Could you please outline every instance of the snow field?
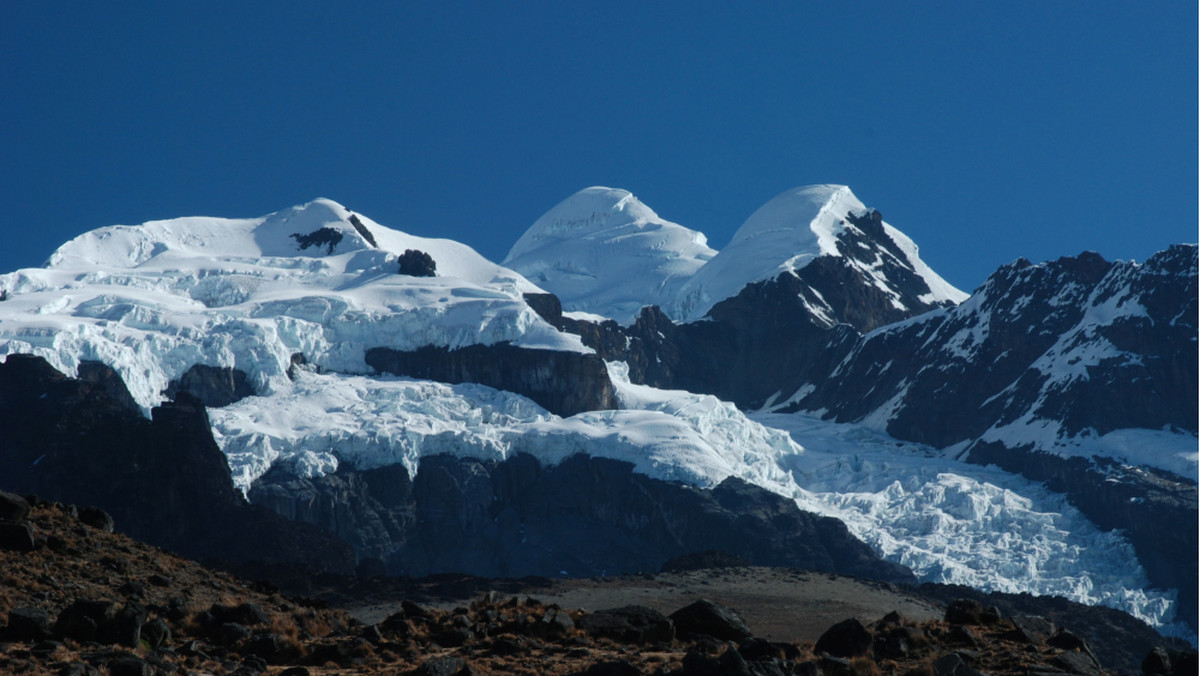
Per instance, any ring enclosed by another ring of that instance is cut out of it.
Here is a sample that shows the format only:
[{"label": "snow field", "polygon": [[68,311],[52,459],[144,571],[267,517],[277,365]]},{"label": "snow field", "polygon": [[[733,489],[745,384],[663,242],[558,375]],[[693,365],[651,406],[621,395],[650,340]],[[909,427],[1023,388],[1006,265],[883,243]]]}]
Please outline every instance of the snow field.
[{"label": "snow field", "polygon": [[[19,352],[39,355],[64,373],[75,374],[81,360],[101,360],[120,374],[144,412],[161,402],[168,383],[196,364],[234,367],[245,371],[257,392],[268,394],[285,390],[292,353],[299,353],[321,368],[352,373],[370,372],[362,356],[375,345],[407,350],[429,345],[452,347],[508,341],[523,347],[589,352],[577,338],[548,326],[521,298],[522,293],[541,291],[518,274],[487,261],[465,245],[450,241],[412,237],[358,217],[384,250],[374,248],[349,223],[350,212],[330,200],[319,200],[258,219],[189,218],[97,229],[68,242],[51,256],[49,268],[23,270],[0,276],[0,285],[10,296],[0,307],[0,356]],[[419,278],[396,274],[394,255],[412,247],[430,253],[439,265],[437,277]],[[301,250],[290,234],[312,232],[331,227],[343,236],[331,253],[319,247]]]}]

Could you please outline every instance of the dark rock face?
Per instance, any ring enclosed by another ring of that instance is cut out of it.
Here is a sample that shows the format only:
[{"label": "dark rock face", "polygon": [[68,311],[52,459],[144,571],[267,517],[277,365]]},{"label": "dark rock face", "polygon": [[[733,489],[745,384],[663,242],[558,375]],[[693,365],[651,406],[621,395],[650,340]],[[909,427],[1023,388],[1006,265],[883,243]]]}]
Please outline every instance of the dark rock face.
[{"label": "dark rock face", "polygon": [[[886,233],[878,211],[869,210],[861,214],[847,214],[844,229],[837,239],[838,256],[821,256],[799,270],[745,286],[737,295],[715,304],[703,321],[677,325],[657,307],[644,308],[630,328],[611,321],[597,323],[561,318],[561,311],[543,313],[543,317],[560,329],[580,335],[585,343],[605,359],[627,361],[632,381],[664,388],[712,394],[748,410],[760,407],[775,395],[788,396],[804,385],[826,377],[854,345],[862,333],[950,305],[922,300],[931,290],[890,235]],[[886,278],[887,291],[879,287],[879,278]]]},{"label": "dark rock face", "polygon": [[398,274],[419,277],[436,277],[436,263],[430,254],[416,249],[408,249],[397,258]]},{"label": "dark rock face", "polygon": [[420,576],[447,571],[492,577],[543,576],[584,576],[658,570],[664,561],[681,554],[717,548],[757,565],[778,565],[829,571],[891,581],[912,581],[909,570],[880,559],[837,520],[799,511],[794,502],[731,477],[711,491],[656,480],[633,472],[630,463],[575,455],[557,466],[543,467],[531,456],[520,455],[498,464],[448,456],[426,457],[411,484],[400,466],[360,473],[346,470],[319,479],[301,479],[270,472],[253,486],[249,498],[284,514],[329,528],[357,547],[359,555],[384,559],[391,573]]},{"label": "dark rock face", "polygon": [[236,402],[246,397],[258,394],[249,383],[245,372],[231,367],[217,367],[195,364],[177,380],[171,382],[165,394],[172,400],[176,399],[181,392],[198,399],[205,407],[222,407]]},{"label": "dark rock face", "polygon": [[[1065,433],[1075,435],[1089,429],[1100,435],[1121,428],[1176,429],[1197,433],[1197,247],[1179,245],[1154,255],[1142,265],[1106,262],[1093,252],[1036,266],[1022,260],[999,269],[964,305],[873,334],[858,343],[839,367],[796,405],[801,410],[827,409],[836,420],[856,420],[900,397],[887,429],[892,436],[942,447],[978,437],[992,427],[1010,424],[1028,415],[1061,423]],[[1076,372],[1077,377],[1057,377],[1055,371]]]},{"label": "dark rock face", "polygon": [[292,520],[313,524],[353,544],[360,561],[386,561],[414,526],[416,518],[412,480],[401,464],[365,471],[343,471],[317,479],[301,479],[277,468],[270,470],[253,485],[248,496],[253,504],[265,507]]},{"label": "dark rock face", "polygon": [[373,235],[361,220],[357,214],[350,214],[348,221],[356,231],[361,236],[374,248],[378,248],[377,242]]},{"label": "dark rock face", "polygon": [[155,408],[150,421],[111,394],[115,374],[83,380],[66,377],[35,356],[9,355],[0,368],[0,461],[0,483],[7,489],[57,501],[95,505],[111,516],[117,530],[137,538],[196,558],[242,561],[255,560],[307,564],[315,568],[348,572],[353,570],[354,556],[346,545],[322,530],[288,521],[263,508],[250,506],[234,488],[227,462],[213,440],[204,405],[183,393],[178,401]]},{"label": "dark rock face", "polygon": [[771,280],[745,287],[738,296],[715,305],[706,321],[677,325],[657,307],[644,308],[631,327],[623,327],[612,321],[596,323],[563,318],[561,329],[577,334],[604,359],[626,361],[632,381],[657,387],[712,394],[746,409],[758,408],[774,394],[794,391],[803,383],[832,368],[850,348],[858,333],[847,325],[826,326],[808,311],[802,294],[807,288],[796,275],[786,274]]},{"label": "dark rock face", "polygon": [[562,305],[558,297],[549,293],[527,293],[523,295],[523,300],[545,321],[555,327],[561,327],[564,321]]},{"label": "dark rock face", "polygon": [[331,255],[336,247],[342,240],[344,236],[337,228],[324,227],[310,233],[294,233],[290,235],[296,242],[299,250],[305,250],[311,247],[326,247],[326,255]]},{"label": "dark rock face", "polygon": [[413,351],[402,351],[379,347],[369,349],[365,356],[366,363],[380,372],[450,383],[472,382],[525,395],[549,411],[565,417],[586,411],[618,409],[614,390],[603,360],[596,355],[548,350],[519,348],[506,343],[491,345],[473,345],[454,350],[441,347],[426,347]]}]

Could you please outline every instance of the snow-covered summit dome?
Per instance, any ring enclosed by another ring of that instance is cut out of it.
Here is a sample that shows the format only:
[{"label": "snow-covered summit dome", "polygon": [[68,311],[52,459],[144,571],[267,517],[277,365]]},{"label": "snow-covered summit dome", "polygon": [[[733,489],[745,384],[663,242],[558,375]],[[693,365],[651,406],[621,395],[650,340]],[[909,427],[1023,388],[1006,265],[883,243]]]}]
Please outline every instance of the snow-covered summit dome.
[{"label": "snow-covered summit dome", "polygon": [[[319,199],[258,218],[242,219],[191,217],[99,228],[68,241],[51,256],[46,267],[20,270],[0,276],[7,300],[0,304],[0,356],[24,352],[45,357],[56,369],[72,375],[82,360],[98,360],[116,369],[144,411],[162,401],[168,384],[196,364],[244,370],[256,392],[267,393],[289,386],[286,374],[297,352],[319,367],[340,372],[366,372],[365,350],[379,346],[410,350],[429,345],[449,347],[506,342],[519,346],[587,352],[578,338],[557,332],[524,302],[523,294],[542,290],[514,271],[490,262],[467,245],[445,239],[424,238],[387,228],[328,199]],[[436,265],[436,277],[401,275],[395,258],[410,248],[429,253]]]},{"label": "snow-covered summit dome", "polygon": [[536,221],[513,246],[504,263],[540,286],[556,294],[568,311],[581,311],[606,316],[624,323],[632,320],[644,305],[668,303],[681,286],[717,252],[708,247],[704,234],[663,219],[626,190],[603,187],[591,187],[578,192],[559,203]]},{"label": "snow-covered summit dome", "polygon": [[[361,231],[350,222],[351,212],[337,202],[322,198],[259,218],[241,219],[190,217],[153,221],[134,226],[122,225],[103,227],[83,234],[64,244],[51,255],[47,266],[53,268],[94,267],[135,268],[164,253],[175,259],[182,257],[233,258],[286,257],[308,257],[320,254],[343,253],[376,247],[365,237],[371,233],[359,219]],[[314,241],[306,248],[294,235],[307,235],[328,228],[337,242],[319,243]]]}]

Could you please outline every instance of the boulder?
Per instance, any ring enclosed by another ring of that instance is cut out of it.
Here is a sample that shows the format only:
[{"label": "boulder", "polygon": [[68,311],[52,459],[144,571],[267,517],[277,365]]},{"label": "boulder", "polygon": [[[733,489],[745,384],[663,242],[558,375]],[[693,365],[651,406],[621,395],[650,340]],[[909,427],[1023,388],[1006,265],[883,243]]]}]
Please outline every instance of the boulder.
[{"label": "boulder", "polygon": [[706,599],[701,599],[669,615],[674,624],[677,634],[681,639],[699,635],[705,635],[720,639],[741,642],[752,636],[753,632],[748,627],[743,617],[736,611]]},{"label": "boulder", "polygon": [[16,523],[23,522],[26,518],[30,509],[30,505],[26,499],[19,495],[5,491],[0,490],[0,522]]},{"label": "boulder", "polygon": [[7,627],[0,634],[4,639],[12,641],[39,641],[52,637],[48,612],[42,608],[18,607],[9,611]]},{"label": "boulder", "polygon": [[32,524],[26,522],[14,523],[0,522],[0,550],[7,551],[27,552],[32,551],[36,548],[35,532]]},{"label": "boulder", "polygon": [[813,650],[818,654],[824,653],[836,657],[855,657],[865,655],[871,649],[873,638],[870,632],[855,618],[850,618],[832,626],[819,638]]},{"label": "boulder", "polygon": [[106,626],[116,613],[116,604],[111,601],[103,600],[76,599],[60,613],[54,625],[54,634],[62,638],[68,638],[81,642],[98,641],[101,628]]}]

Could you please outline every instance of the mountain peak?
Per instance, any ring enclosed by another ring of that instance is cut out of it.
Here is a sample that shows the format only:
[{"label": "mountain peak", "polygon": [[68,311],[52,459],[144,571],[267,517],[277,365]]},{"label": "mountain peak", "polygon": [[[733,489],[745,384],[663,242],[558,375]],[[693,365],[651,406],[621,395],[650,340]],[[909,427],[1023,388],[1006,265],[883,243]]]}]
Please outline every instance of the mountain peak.
[{"label": "mountain peak", "polygon": [[[883,222],[879,212],[866,207],[847,186],[827,184],[798,187],[779,194],[754,212],[735,234],[728,245],[683,286],[669,312],[676,321],[692,321],[703,317],[715,304],[738,293],[745,286],[804,269],[818,259],[838,260],[866,286],[883,290],[897,311],[924,311],[930,306],[959,303],[968,296],[946,282],[919,259],[917,246],[900,231]],[[827,322],[846,321],[833,307],[820,307],[813,311]],[[845,278],[830,286],[844,286]],[[816,279],[808,283],[821,286]]]},{"label": "mountain peak", "polygon": [[568,311],[580,311],[598,314],[624,322],[631,321],[644,305],[664,305],[673,298],[676,290],[717,252],[709,248],[704,234],[663,219],[626,190],[598,186],[581,190],[559,203],[536,221],[514,245],[504,263],[533,282],[554,292]]}]

